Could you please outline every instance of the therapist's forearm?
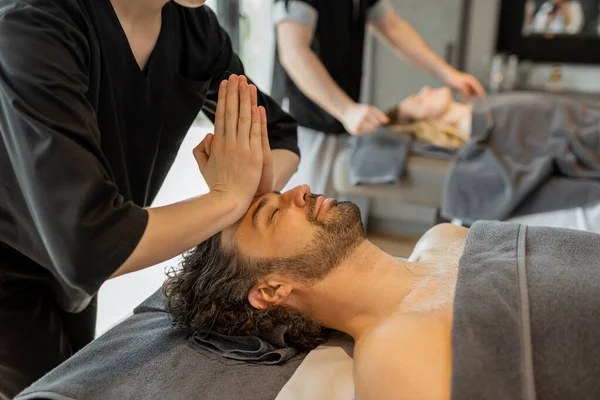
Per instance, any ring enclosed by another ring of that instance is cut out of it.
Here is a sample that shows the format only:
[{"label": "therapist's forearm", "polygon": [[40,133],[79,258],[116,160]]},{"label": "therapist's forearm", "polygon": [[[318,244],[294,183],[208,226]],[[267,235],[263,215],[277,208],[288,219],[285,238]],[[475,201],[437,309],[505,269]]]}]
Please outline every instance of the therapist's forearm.
[{"label": "therapist's forearm", "polygon": [[374,30],[378,37],[385,42],[400,56],[405,58],[417,66],[427,71],[431,74],[443,80],[448,73],[454,70],[446,61],[433,51],[413,27],[393,12],[383,18],[373,25]]},{"label": "therapist's forearm", "polygon": [[297,46],[297,47],[285,49],[281,52],[281,61],[288,74],[301,91],[309,98],[330,114],[339,120],[341,120],[346,109],[355,102],[338,86],[314,52],[308,47]]},{"label": "therapist's forearm", "polygon": [[278,149],[272,150],[274,175],[273,184],[273,189],[277,191],[281,191],[298,168],[300,158],[294,153],[288,150]]},{"label": "therapist's forearm", "polygon": [[239,204],[231,195],[215,192],[211,192],[205,195],[192,199],[161,207],[147,209],[149,215],[147,227],[138,245],[130,256],[110,278],[141,270],[173,258],[192,248],[235,222],[244,213],[239,210]]}]

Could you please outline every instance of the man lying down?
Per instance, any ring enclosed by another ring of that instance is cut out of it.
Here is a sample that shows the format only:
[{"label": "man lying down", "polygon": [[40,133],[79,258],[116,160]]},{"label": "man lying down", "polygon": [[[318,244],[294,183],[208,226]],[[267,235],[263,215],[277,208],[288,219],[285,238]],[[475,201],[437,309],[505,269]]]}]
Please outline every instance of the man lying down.
[{"label": "man lying down", "polygon": [[[326,340],[327,328],[348,333],[355,339],[354,381],[359,400],[412,399],[592,399],[600,397],[600,312],[600,236],[586,232],[530,227],[511,223],[477,222],[470,230],[445,224],[436,226],[421,238],[409,260],[399,260],[381,251],[366,239],[357,206],[310,194],[309,188],[302,186],[282,194],[269,194],[256,201],[237,225],[208,240],[187,255],[179,272],[167,279],[164,288],[172,320],[202,334],[210,331],[233,336],[248,335],[269,338],[275,326],[287,325],[287,342],[308,350]],[[80,389],[83,374],[91,388],[84,396],[91,399],[95,384],[89,383],[90,371],[84,371],[81,358],[104,365],[103,391],[96,397],[109,398],[111,366],[133,362],[137,356],[124,348],[102,353],[102,337],[23,393],[21,399],[40,398],[35,394],[54,392],[60,379]],[[144,391],[149,384],[158,392],[183,390],[207,398],[223,398],[205,389],[220,383],[197,379],[193,369],[177,369],[193,349],[186,347],[164,367],[170,371],[149,377],[138,371],[115,377],[113,383]],[[167,357],[137,343],[139,356],[147,363]],[[81,373],[73,367],[79,362]]]},{"label": "man lying down", "polygon": [[[395,146],[388,141],[389,130],[408,132],[428,143],[435,145],[433,150],[428,146],[414,145],[411,150],[427,155],[439,155],[439,148],[458,148],[446,174],[441,214],[446,220],[459,219],[468,224],[481,220],[506,220],[519,216],[579,208],[585,208],[593,214],[600,205],[600,102],[588,101],[544,93],[511,92],[493,95],[486,99],[478,98],[471,103],[465,104],[454,101],[448,88],[431,89],[426,87],[417,94],[408,97],[390,112],[391,123],[383,140],[377,135],[363,136],[356,139],[350,160],[352,183],[394,182],[400,179],[405,158],[397,155],[408,151],[405,136]],[[372,154],[380,154],[374,163]]]}]

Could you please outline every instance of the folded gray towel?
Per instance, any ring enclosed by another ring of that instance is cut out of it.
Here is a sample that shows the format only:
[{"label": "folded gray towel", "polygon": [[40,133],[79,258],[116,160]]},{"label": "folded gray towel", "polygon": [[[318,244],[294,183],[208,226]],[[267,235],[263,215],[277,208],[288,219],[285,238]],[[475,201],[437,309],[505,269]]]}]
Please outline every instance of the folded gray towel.
[{"label": "folded gray towel", "polygon": [[[266,341],[254,336],[231,336],[219,334],[214,332],[204,333],[197,332],[191,336],[194,344],[205,350],[225,358],[233,360],[259,364],[270,365],[282,364],[287,362],[300,353],[297,349],[289,346],[284,339],[288,328],[281,324],[272,331]],[[155,294],[150,297],[133,310],[135,314],[154,312],[166,312],[166,300],[159,289]]]},{"label": "folded gray towel", "polygon": [[409,153],[425,157],[449,160],[456,153],[456,149],[446,148],[433,145],[414,139],[412,135],[405,133],[400,133],[388,127],[382,127],[373,134],[353,137],[350,142],[350,165],[349,172],[351,185],[391,183],[397,182],[403,176],[406,161]]},{"label": "folded gray towel", "polygon": [[284,339],[287,328],[283,325],[276,328],[272,334],[273,338],[270,342],[265,341],[253,336],[228,336],[211,332],[207,334],[196,333],[193,338],[194,343],[206,350],[220,355],[225,358],[241,361],[269,365],[281,364],[286,362],[298,354],[298,350],[287,345]]},{"label": "folded gray towel", "polygon": [[382,128],[372,134],[361,136],[353,137],[350,143],[350,167],[349,169],[350,181],[353,185],[366,184],[391,183],[396,182],[403,173],[404,165],[409,150],[412,139],[410,135],[400,134],[388,128]]}]

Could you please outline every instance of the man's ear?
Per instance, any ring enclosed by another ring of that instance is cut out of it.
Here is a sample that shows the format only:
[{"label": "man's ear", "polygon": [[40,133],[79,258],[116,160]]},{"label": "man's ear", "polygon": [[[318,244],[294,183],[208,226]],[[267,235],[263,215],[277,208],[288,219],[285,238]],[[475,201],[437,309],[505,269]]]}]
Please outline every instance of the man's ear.
[{"label": "man's ear", "polygon": [[273,276],[270,276],[260,282],[251,289],[248,295],[248,301],[255,309],[263,309],[271,306],[285,303],[289,296],[292,290],[292,286],[290,282]]}]

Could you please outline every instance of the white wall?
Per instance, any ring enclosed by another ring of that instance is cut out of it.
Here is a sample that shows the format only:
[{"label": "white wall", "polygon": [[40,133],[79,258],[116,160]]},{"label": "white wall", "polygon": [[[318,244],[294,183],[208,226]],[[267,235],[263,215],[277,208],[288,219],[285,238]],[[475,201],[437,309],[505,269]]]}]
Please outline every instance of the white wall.
[{"label": "white wall", "polygon": [[216,12],[217,2],[217,0],[206,0],[205,5],[209,6],[212,10]]},{"label": "white wall", "polygon": [[272,8],[273,0],[243,0],[241,3],[240,11],[246,18],[242,20],[240,25],[241,47],[240,56],[245,67],[246,73],[263,92],[270,93],[272,82],[272,78],[275,44],[275,32],[272,17]]},{"label": "white wall", "polygon": [[487,84],[489,80],[489,73],[491,61],[495,51],[499,18],[500,0],[473,0],[469,24],[470,29],[467,35],[467,46],[465,62],[465,70],[479,79],[482,83]]},{"label": "white wall", "polygon": [[[372,102],[376,106],[386,111],[407,96],[416,93],[425,85],[438,86],[442,84],[439,80],[420,68],[400,58],[379,41],[376,41],[372,49],[367,48],[367,54],[373,58],[373,64],[368,69],[370,76],[370,82],[365,89],[370,92]],[[444,57],[447,45],[451,43],[457,44],[459,33],[459,23],[462,0],[391,0],[391,3],[399,14],[414,27],[435,52]]]}]

